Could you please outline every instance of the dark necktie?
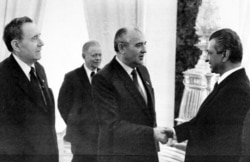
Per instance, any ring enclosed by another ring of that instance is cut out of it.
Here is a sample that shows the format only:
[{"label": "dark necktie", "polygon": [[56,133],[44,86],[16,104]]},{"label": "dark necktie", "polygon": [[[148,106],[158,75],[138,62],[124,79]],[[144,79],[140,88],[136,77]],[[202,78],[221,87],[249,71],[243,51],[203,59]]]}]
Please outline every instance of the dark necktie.
[{"label": "dark necktie", "polygon": [[45,92],[44,94],[43,89],[41,85],[40,84],[38,79],[34,68],[32,67],[31,66],[30,75],[30,82],[32,86],[36,93],[39,93],[37,94],[42,95],[43,100],[45,104],[46,106],[47,104],[46,98],[45,96]]},{"label": "dark necktie", "polygon": [[90,75],[92,79],[95,74],[95,72],[91,72],[91,74]]},{"label": "dark necktie", "polygon": [[147,101],[147,99],[142,89],[139,84],[137,76],[137,72],[136,69],[133,69],[131,73],[133,80],[133,81],[135,85],[139,91],[140,93],[143,97],[146,103]]},{"label": "dark necktie", "polygon": [[90,75],[90,76],[91,82],[93,78],[95,74],[96,73],[92,71]]}]

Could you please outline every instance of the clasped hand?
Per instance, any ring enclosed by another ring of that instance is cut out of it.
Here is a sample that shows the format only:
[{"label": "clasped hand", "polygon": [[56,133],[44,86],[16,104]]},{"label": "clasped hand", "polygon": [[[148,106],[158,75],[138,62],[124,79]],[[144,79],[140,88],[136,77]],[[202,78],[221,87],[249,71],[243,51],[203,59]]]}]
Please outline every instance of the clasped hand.
[{"label": "clasped hand", "polygon": [[166,144],[167,143],[169,138],[173,138],[173,130],[171,128],[163,127],[157,127],[155,128],[154,129],[154,136],[155,140],[162,143],[162,144]]}]

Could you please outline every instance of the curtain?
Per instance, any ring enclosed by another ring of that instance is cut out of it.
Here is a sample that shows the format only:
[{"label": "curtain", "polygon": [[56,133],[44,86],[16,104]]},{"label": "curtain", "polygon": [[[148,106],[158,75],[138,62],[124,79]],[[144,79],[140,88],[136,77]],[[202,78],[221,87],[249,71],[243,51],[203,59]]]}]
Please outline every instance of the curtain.
[{"label": "curtain", "polygon": [[249,27],[250,29],[250,23],[249,19],[250,11],[250,1],[246,0],[216,0],[219,9],[219,13],[220,21],[219,23],[221,28],[230,28],[236,31],[240,37],[243,45],[243,58],[242,63],[243,65],[246,69],[248,76],[250,76],[250,64],[249,66],[250,58],[250,54],[249,56],[250,50],[250,41],[249,37],[250,33]]},{"label": "curtain", "polygon": [[115,54],[114,52],[113,41],[115,33],[119,28],[124,27],[130,26],[137,27],[143,30],[144,4],[144,0],[87,0],[83,0],[84,9],[85,13],[85,17],[88,29],[89,37],[92,40],[98,40],[103,48],[103,60],[102,64],[105,64],[111,60]]},{"label": "curtain", "polygon": [[239,9],[240,13],[239,17],[240,25],[239,32],[240,30],[240,36],[242,40],[243,44],[243,65],[246,69],[248,75],[250,78],[250,64],[249,66],[250,58],[250,54],[249,56],[250,50],[250,39],[249,37],[250,33],[249,28],[250,30],[249,14],[250,16],[250,1],[246,0],[241,0],[240,3]]},{"label": "curtain", "polygon": [[[40,61],[45,68],[49,84],[53,91],[56,102],[59,92],[60,88],[64,79],[65,74],[82,65],[84,61],[82,57],[82,47],[85,42],[89,40],[87,30],[87,28],[84,17],[84,12],[82,2],[82,0],[47,0],[46,6],[43,25],[41,33],[42,33],[41,38],[45,44],[42,48],[42,57]],[[57,132],[61,132],[65,129],[66,125],[62,119],[57,107],[57,101],[56,104],[56,128]]]},{"label": "curtain", "polygon": [[[0,3],[0,37],[2,38],[5,25],[10,22],[13,18],[24,16],[27,16],[34,20],[36,24],[37,22],[38,27],[41,27],[42,25],[44,12],[46,1],[47,0],[31,0],[33,1],[27,0],[1,0]],[[9,54],[5,45],[3,41],[1,41],[0,46],[0,61],[1,61],[6,58]]]},{"label": "curtain", "polygon": [[[152,83],[154,88],[155,94],[155,102],[156,108],[157,122],[158,126],[163,126],[172,127],[174,122],[174,110],[175,78],[175,65],[176,43],[177,9],[177,0],[165,1],[167,0],[157,0],[157,2],[153,0],[146,0],[145,3],[145,18],[144,27],[147,41],[147,45],[146,64],[148,68],[151,75]],[[161,150],[159,154],[160,161],[176,162],[180,159],[184,159],[184,155],[174,148],[171,148],[166,145],[160,145]]]}]

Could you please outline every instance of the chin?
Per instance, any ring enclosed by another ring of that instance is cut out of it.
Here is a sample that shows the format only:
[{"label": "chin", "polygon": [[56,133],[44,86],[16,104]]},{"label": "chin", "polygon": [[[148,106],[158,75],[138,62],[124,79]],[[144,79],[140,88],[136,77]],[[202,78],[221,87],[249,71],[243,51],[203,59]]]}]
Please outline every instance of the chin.
[{"label": "chin", "polygon": [[144,63],[142,59],[138,64],[141,65],[145,64]]}]

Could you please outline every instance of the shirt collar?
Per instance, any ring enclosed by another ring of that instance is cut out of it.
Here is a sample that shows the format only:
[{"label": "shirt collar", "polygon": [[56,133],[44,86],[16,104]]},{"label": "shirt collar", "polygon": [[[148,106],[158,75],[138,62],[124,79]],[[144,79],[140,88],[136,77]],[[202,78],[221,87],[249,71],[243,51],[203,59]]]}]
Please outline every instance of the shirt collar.
[{"label": "shirt collar", "polygon": [[[24,73],[25,73],[26,77],[30,80],[30,73],[29,75],[31,68],[31,67],[25,63],[18,57],[14,54],[11,54],[15,57],[14,58],[18,64],[21,68]],[[34,67],[34,64],[31,66]]]},{"label": "shirt collar", "polygon": [[220,76],[218,80],[218,84],[219,84],[224,80],[230,75],[236,71],[244,68],[241,66],[238,67],[233,69],[232,69],[226,72],[222,75]]},{"label": "shirt collar", "polygon": [[117,61],[123,68],[128,74],[132,79],[131,71],[132,73],[133,70],[134,69],[125,64],[121,61],[120,61],[118,57],[117,56],[115,57]]},{"label": "shirt collar", "polygon": [[91,76],[91,72],[93,72],[97,73],[97,69],[96,69],[93,71],[90,70],[86,65],[87,64],[83,64],[83,66],[85,70],[90,81],[91,81],[90,74]]}]

